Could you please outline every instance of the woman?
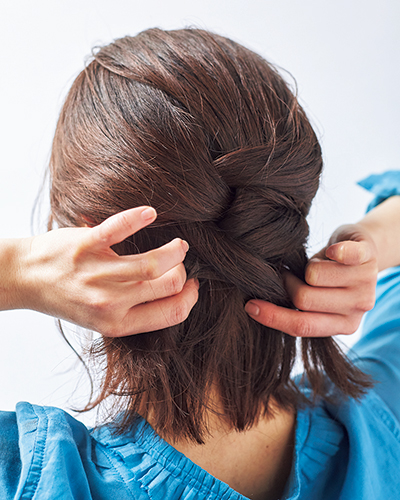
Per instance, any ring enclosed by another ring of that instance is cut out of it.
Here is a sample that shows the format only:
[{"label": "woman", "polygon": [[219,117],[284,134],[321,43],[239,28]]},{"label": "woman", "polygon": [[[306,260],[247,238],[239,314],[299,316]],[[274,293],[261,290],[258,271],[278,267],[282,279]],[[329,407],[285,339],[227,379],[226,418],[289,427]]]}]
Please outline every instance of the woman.
[{"label": "woman", "polygon": [[[345,359],[331,339],[302,339],[302,354],[309,386],[292,382],[290,375],[296,355],[295,339],[259,325],[244,314],[245,301],[259,296],[274,303],[262,306],[268,318],[256,313],[261,304],[254,300],[247,307],[252,314],[275,327],[280,324],[291,334],[309,335],[311,322],[317,320],[321,328],[331,312],[341,332],[350,332],[355,325],[339,312],[349,301],[349,295],[330,286],[367,277],[368,285],[376,270],[376,245],[379,265],[395,263],[380,236],[381,210],[395,212],[392,199],[357,226],[343,229],[331,241],[354,240],[328,247],[325,255],[336,262],[313,261],[307,268],[307,282],[332,289],[321,291],[315,306],[315,290],[301,282],[306,264],[304,246],[309,231],[305,218],[318,185],[322,163],[319,145],[307,118],[282,78],[260,57],[226,39],[196,29],[165,33],[155,29],[133,38],[125,38],[101,50],[73,85],[60,117],[51,157],[51,190],[52,218],[61,226],[81,226],[82,246],[72,257],[74,274],[90,254],[114,263],[119,319],[100,297],[93,304],[100,313],[75,318],[109,335],[92,354],[106,354],[107,364],[99,395],[88,407],[95,406],[111,396],[119,396],[113,424],[100,428],[91,436],[81,425],[58,410],[23,405],[17,410],[20,450],[12,434],[16,432],[14,413],[3,418],[10,455],[17,457],[25,453],[21,473],[7,476],[20,478],[19,483],[9,481],[8,490],[33,495],[45,494],[67,498],[130,498],[282,498],[336,498],[340,495],[357,494],[358,478],[349,480],[348,471],[357,470],[345,432],[359,445],[360,437],[345,419],[367,409],[360,419],[367,425],[376,424],[377,415],[371,415],[371,404],[356,402],[370,385],[361,372]],[[120,244],[114,245],[156,218],[151,209],[138,209],[135,214],[147,214],[138,226],[131,226],[127,214],[123,217],[98,225],[116,211],[150,203],[158,212],[157,221]],[[174,320],[159,317],[167,303],[165,270],[174,274],[174,302],[182,301]],[[160,314],[135,324],[130,306],[132,288],[138,296],[137,317],[144,317],[155,304],[141,302],[158,298]],[[168,242],[174,235],[188,241],[176,240],[155,255],[115,258],[109,246],[121,254],[144,252]],[[277,308],[290,305],[284,282],[297,308],[320,312],[304,319],[297,310],[277,315]],[[370,439],[383,439],[394,455],[400,453],[394,435],[370,434]],[[180,262],[187,251],[185,266],[191,278],[180,292],[186,276]],[[38,296],[27,307],[40,308],[48,299]],[[129,273],[128,263],[138,263],[141,273]],[[364,310],[373,306],[363,300],[355,309]],[[178,322],[188,316],[184,323],[159,330],[163,326]],[[143,277],[156,280],[154,291],[151,282],[142,284]],[[355,264],[343,273],[340,263]],[[293,320],[300,317],[299,330],[293,329]],[[172,246],[180,257],[171,260]],[[382,405],[386,423],[390,414]],[[131,336],[146,329],[147,335]],[[151,264],[156,255],[159,268]]]}]

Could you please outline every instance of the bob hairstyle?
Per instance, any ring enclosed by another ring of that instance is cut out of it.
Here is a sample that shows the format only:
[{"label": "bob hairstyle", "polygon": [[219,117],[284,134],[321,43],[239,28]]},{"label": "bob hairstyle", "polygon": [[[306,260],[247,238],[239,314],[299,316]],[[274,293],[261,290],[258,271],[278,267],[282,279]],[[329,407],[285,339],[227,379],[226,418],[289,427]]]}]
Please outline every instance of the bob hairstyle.
[{"label": "bob hairstyle", "polygon": [[[300,393],[290,376],[296,356],[296,339],[256,323],[244,311],[244,303],[252,298],[263,298],[281,306],[292,307],[283,283],[283,272],[287,269],[302,279],[307,261],[305,246],[308,235],[307,214],[318,187],[322,164],[321,151],[315,133],[292,91],[272,65],[256,54],[229,39],[198,29],[167,31],[152,29],[133,37],[125,37],[99,50],[74,82],[63,107],[56,130],[50,163],[51,181],[51,215],[49,227],[83,226],[90,220],[94,226],[117,212],[141,205],[151,205],[158,211],[157,221],[114,248],[120,254],[144,252],[180,236],[191,245],[185,261],[188,276],[200,279],[199,300],[184,323],[163,330],[122,338],[101,338],[90,353],[106,360],[99,395],[85,407],[91,409],[110,396],[116,396],[111,412],[124,410],[116,425],[121,432],[134,424],[138,411],[146,418],[151,412],[154,429],[163,436],[182,437],[202,443],[207,429],[205,412],[209,407],[210,390],[217,389],[225,419],[236,431],[250,428],[261,415],[270,415],[276,402],[280,408],[293,408],[299,403]],[[314,395],[326,396],[326,376],[347,396],[357,397],[368,384],[362,373],[349,363],[332,338],[302,338],[301,351],[305,372]]]}]

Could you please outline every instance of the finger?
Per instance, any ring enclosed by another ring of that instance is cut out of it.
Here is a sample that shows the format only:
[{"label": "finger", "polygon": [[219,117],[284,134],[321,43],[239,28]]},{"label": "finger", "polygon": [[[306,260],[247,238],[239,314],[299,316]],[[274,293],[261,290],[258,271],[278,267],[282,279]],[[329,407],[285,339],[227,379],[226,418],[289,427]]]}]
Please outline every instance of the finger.
[{"label": "finger", "polygon": [[109,330],[108,333],[102,333],[106,336],[121,337],[158,330],[179,324],[185,320],[198,299],[198,284],[197,280],[192,279],[187,281],[182,290],[179,294],[159,300],[136,306],[129,310],[123,321],[115,328]]},{"label": "finger", "polygon": [[157,215],[155,210],[150,207],[137,207],[121,212],[110,217],[100,224],[89,231],[88,235],[87,245],[94,248],[92,249],[107,248],[122,241],[133,234],[134,234],[154,221]]},{"label": "finger", "polygon": [[187,275],[184,265],[181,263],[158,278],[153,280],[143,281],[133,283],[129,282],[122,284],[118,284],[113,288],[120,298],[118,303],[122,307],[132,307],[132,297],[136,298],[134,303],[139,304],[153,301],[178,294],[182,291],[185,284]]},{"label": "finger", "polygon": [[112,255],[107,267],[103,262],[101,268],[96,275],[96,280],[101,279],[122,282],[143,281],[154,280],[160,277],[165,273],[180,264],[184,260],[187,251],[189,247],[186,241],[177,238],[163,246],[145,253],[139,254],[120,256]]},{"label": "finger", "polygon": [[346,317],[336,314],[330,314],[306,312],[289,309],[259,300],[253,300],[246,304],[245,308],[248,313],[253,319],[266,326],[285,333],[295,337],[327,337],[339,334],[350,334],[355,332],[358,326],[359,322],[355,324],[348,321]]},{"label": "finger", "polygon": [[375,300],[375,290],[373,285],[354,288],[326,288],[309,286],[290,273],[285,273],[285,285],[291,299],[295,307],[303,311],[328,313],[341,315],[363,313],[373,308]]},{"label": "finger", "polygon": [[372,251],[370,243],[366,241],[343,241],[332,245],[327,248],[325,253],[326,257],[339,263],[349,266],[359,266],[371,260],[372,256]]},{"label": "finger", "polygon": [[361,266],[351,266],[338,263],[334,261],[312,258],[307,264],[305,272],[305,281],[310,285],[318,287],[353,287],[361,283],[374,283],[376,279],[376,265],[372,262],[365,263]]}]

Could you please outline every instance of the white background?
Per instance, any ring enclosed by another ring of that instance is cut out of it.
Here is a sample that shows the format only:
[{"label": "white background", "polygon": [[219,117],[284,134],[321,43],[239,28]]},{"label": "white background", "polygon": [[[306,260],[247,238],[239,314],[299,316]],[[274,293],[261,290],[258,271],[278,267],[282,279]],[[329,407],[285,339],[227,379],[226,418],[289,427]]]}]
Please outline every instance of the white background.
[{"label": "white background", "polygon": [[[98,0],[2,0],[0,7],[0,137],[1,150],[0,171],[0,237],[22,237],[31,235],[31,212],[43,178],[58,112],[66,92],[94,45],[105,44],[116,38],[156,26],[166,29],[194,26],[212,30],[235,39],[291,72],[296,78],[302,102],[315,125],[323,146],[325,169],[322,186],[310,217],[311,230],[310,253],[321,247],[337,225],[359,219],[370,197],[354,184],[357,180],[373,172],[397,168],[399,159],[400,106],[399,89],[400,3],[394,0],[262,0],[180,0],[114,1]],[[67,408],[84,401],[87,388],[74,357],[56,330],[53,319],[30,311],[0,312],[0,409],[11,410],[20,399]],[[39,221],[43,232],[47,211],[45,192]]]}]

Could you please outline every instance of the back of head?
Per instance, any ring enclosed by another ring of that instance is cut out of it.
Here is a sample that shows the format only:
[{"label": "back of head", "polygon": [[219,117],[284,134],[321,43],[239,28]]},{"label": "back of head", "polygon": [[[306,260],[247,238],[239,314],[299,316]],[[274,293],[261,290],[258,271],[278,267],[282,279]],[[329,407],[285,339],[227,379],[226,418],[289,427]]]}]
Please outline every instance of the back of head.
[{"label": "back of head", "polygon": [[[320,147],[310,124],[289,87],[273,67],[256,54],[230,40],[204,31],[191,29],[166,32],[156,29],[118,40],[100,50],[74,83],[59,118],[51,159],[51,198],[52,216],[59,226],[81,226],[89,221],[96,225],[114,213],[139,205],[152,205],[158,212],[157,222],[116,247],[118,253],[144,252],[180,236],[191,245],[185,263],[188,275],[200,279],[199,300],[185,323],[160,331],[125,338],[102,339],[99,351],[108,357],[101,393],[92,406],[113,394],[123,396],[124,418],[118,422],[122,429],[134,421],[136,410],[145,416],[151,411],[156,430],[162,434],[187,437],[201,442],[206,428],[204,416],[211,388],[217,388],[226,420],[238,431],[250,427],[262,412],[269,414],[272,399],[285,408],[295,405],[298,392],[290,377],[296,354],[296,339],[257,324],[244,313],[244,304],[250,298],[262,298],[291,308],[283,283],[283,272],[288,269],[301,278],[307,261],[304,247],[308,234],[306,216],[317,189],[322,166]],[[359,374],[350,366],[331,339],[302,339],[302,353],[307,374],[315,393],[324,394],[323,371],[348,395],[358,395],[362,384]]]}]

